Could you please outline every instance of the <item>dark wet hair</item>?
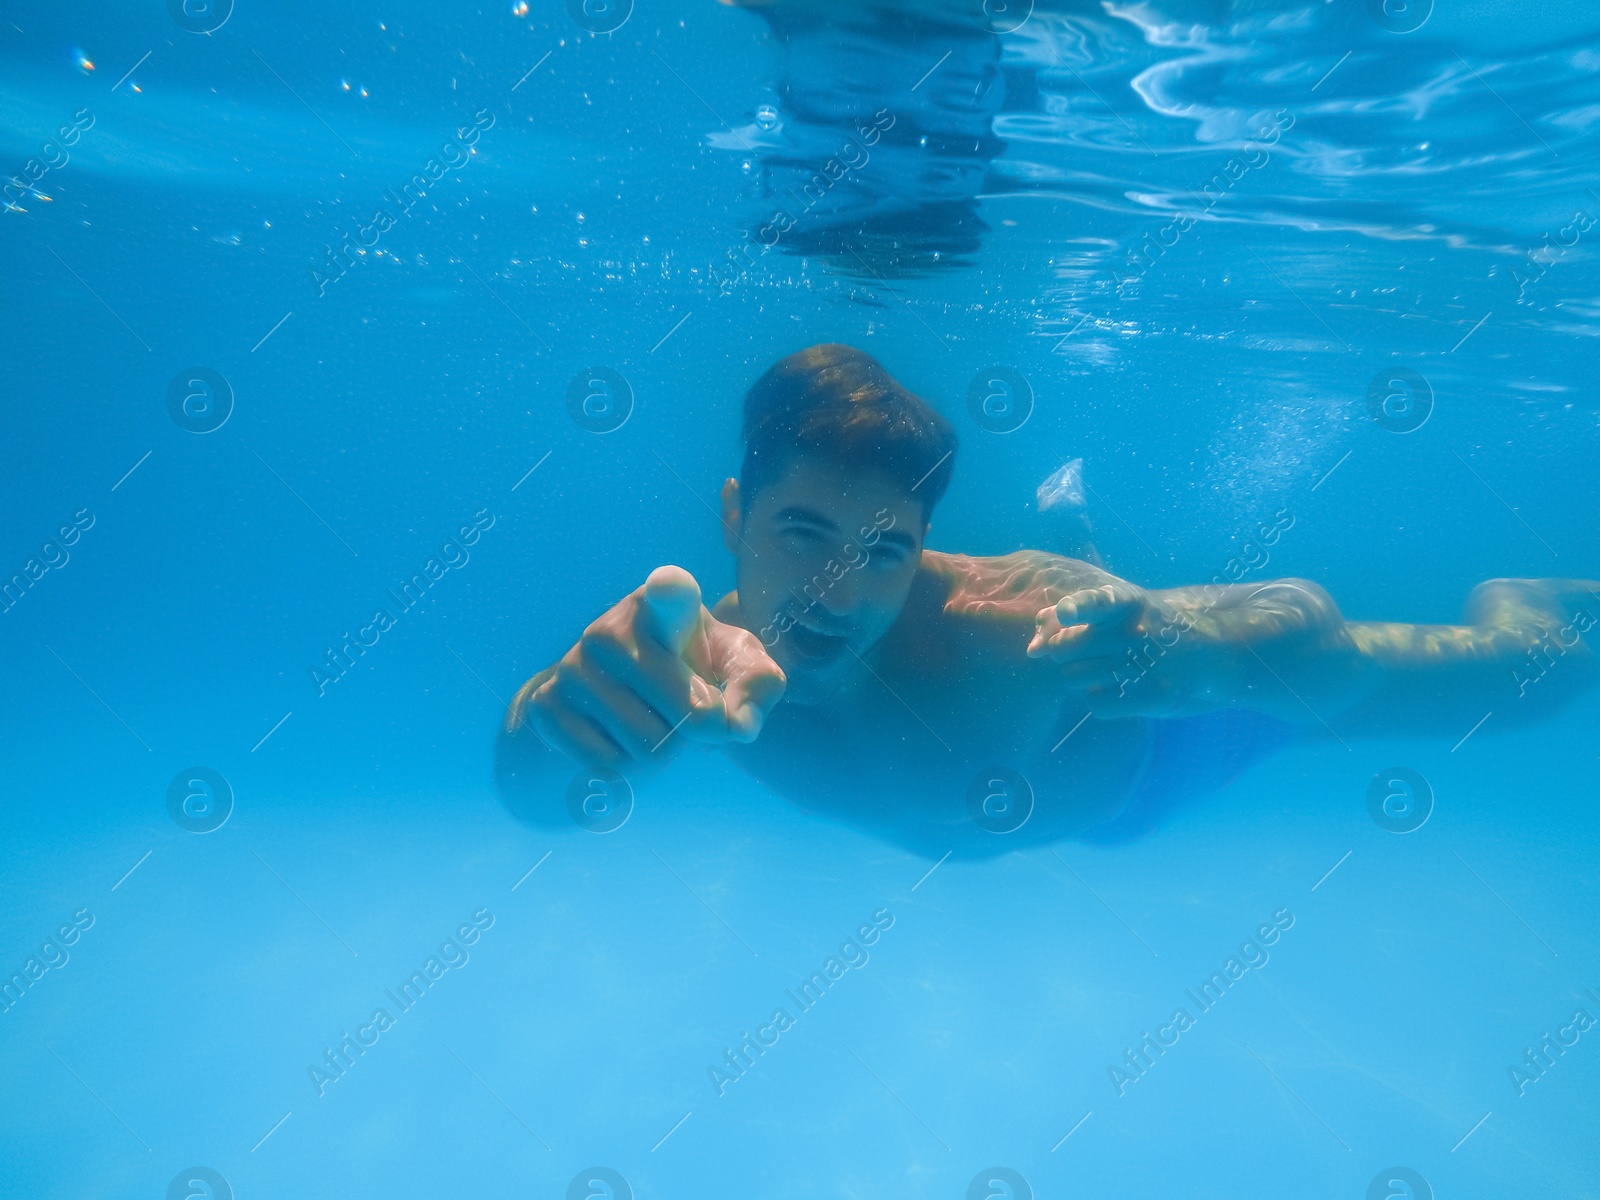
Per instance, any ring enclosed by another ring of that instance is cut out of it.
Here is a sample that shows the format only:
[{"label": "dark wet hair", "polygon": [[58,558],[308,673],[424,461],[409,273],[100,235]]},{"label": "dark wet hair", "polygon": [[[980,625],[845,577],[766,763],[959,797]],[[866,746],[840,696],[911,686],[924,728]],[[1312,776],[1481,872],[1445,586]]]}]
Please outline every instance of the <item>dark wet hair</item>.
[{"label": "dark wet hair", "polygon": [[924,400],[904,388],[870,355],[843,344],[819,344],[785,357],[768,369],[746,394],[743,404],[741,502],[746,509],[756,493],[780,474],[799,455],[850,468],[881,471],[922,501],[925,520],[945,493],[952,477],[957,438],[953,426]]}]

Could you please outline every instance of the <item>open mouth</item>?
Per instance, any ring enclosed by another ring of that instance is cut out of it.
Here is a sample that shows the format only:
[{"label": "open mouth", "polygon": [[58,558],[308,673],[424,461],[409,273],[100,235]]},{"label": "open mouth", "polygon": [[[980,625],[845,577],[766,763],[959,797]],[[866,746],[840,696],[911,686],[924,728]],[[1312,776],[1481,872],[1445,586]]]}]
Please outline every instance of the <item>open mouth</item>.
[{"label": "open mouth", "polygon": [[849,637],[820,632],[797,622],[786,634],[792,653],[803,662],[817,664],[833,660],[845,653],[849,643]]}]

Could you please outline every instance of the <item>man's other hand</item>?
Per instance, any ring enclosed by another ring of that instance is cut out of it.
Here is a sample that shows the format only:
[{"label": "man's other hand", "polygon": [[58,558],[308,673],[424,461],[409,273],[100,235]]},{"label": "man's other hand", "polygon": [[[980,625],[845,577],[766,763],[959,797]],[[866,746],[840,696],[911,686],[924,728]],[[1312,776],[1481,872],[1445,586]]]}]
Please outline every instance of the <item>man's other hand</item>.
[{"label": "man's other hand", "polygon": [[1028,657],[1045,658],[1062,665],[1069,686],[1092,694],[1119,688],[1119,674],[1129,672],[1130,654],[1146,642],[1145,622],[1150,606],[1146,590],[1121,580],[1101,586],[1074,591],[1060,598],[1056,604],[1038,611],[1035,632],[1027,648]]}]

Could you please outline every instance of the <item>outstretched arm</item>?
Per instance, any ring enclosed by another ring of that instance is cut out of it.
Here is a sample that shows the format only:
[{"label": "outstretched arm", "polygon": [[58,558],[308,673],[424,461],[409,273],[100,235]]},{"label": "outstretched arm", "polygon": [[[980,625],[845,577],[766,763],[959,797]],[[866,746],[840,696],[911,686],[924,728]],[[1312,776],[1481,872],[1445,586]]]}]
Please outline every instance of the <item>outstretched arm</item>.
[{"label": "outstretched arm", "polygon": [[1478,585],[1469,598],[1465,625],[1412,625],[1376,622],[1348,622],[1349,637],[1362,655],[1381,669],[1381,685],[1343,716],[1338,724],[1356,734],[1403,732],[1461,734],[1492,711],[1494,728],[1525,724],[1551,715],[1600,679],[1592,632],[1600,621],[1600,582],[1558,579],[1496,579]]},{"label": "outstretched arm", "polygon": [[1082,691],[1097,716],[1181,717],[1227,707],[1250,708],[1296,724],[1316,724],[1349,709],[1379,687],[1378,669],[1358,648],[1331,597],[1319,586],[1306,580],[1288,579],[1251,584],[1216,584],[1148,591],[1120,579],[1062,597],[1053,608],[1041,609],[1027,654],[1060,662],[1069,687]]},{"label": "outstretched arm", "polygon": [[1097,715],[1181,716],[1221,707],[1252,708],[1291,722],[1357,735],[1460,732],[1493,711],[1498,725],[1526,723],[1549,714],[1596,681],[1596,663],[1587,634],[1600,611],[1600,583],[1568,580],[1493,580],[1474,589],[1463,625],[1418,625],[1346,621],[1323,588],[1302,579],[1150,591],[1118,580],[1067,596],[1040,612],[1029,654],[1062,662],[1070,685],[1083,691]]}]

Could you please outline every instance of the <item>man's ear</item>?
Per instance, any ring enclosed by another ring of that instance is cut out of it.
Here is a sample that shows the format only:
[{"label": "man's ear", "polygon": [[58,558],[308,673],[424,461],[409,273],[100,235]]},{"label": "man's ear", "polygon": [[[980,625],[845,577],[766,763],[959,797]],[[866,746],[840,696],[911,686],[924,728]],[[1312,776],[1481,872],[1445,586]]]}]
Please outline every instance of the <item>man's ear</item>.
[{"label": "man's ear", "polygon": [[725,482],[721,491],[721,521],[724,545],[730,554],[737,555],[741,521],[740,501],[741,499],[738,481],[730,477]]}]

